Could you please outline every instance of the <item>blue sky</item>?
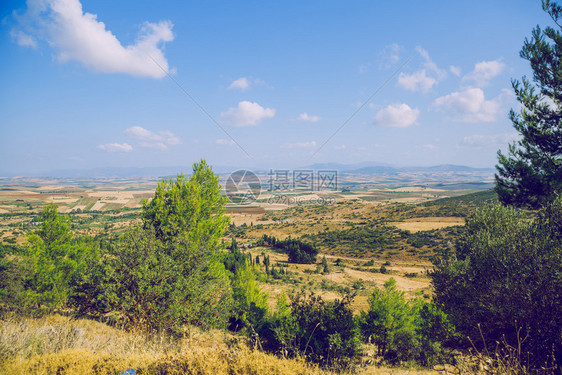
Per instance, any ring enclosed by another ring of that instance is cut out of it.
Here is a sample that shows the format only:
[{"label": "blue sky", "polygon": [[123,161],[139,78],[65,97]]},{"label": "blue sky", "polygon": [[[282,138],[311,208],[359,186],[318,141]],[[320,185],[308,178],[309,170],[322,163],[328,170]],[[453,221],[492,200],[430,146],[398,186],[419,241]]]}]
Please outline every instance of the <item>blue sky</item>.
[{"label": "blue sky", "polygon": [[508,118],[509,108],[517,108],[510,79],[532,74],[526,61],[518,56],[523,42],[534,26],[552,24],[538,1],[215,1],[129,1],[45,0],[3,1],[0,8],[0,174],[37,174],[59,169],[85,169],[101,167],[187,166],[203,157],[213,165],[259,168],[290,168],[322,162],[354,163],[372,161],[402,166],[415,165],[459,164],[477,167],[494,167],[498,149],[505,149],[517,136]]}]

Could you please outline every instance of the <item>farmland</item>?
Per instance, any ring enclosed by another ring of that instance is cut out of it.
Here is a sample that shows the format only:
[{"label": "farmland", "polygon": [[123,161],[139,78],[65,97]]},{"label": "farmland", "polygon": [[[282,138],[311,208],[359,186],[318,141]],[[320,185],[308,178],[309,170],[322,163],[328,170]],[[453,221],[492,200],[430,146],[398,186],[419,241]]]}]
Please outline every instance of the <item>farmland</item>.
[{"label": "farmland", "polygon": [[[443,185],[436,187],[364,183],[348,178],[346,187],[337,191],[288,193],[285,202],[274,201],[270,192],[262,192],[259,200],[247,205],[226,205],[231,222],[223,240],[227,243],[235,239],[252,258],[269,256],[274,270],[273,276],[262,282],[273,306],[278,293],[304,289],[316,292],[331,300],[346,292],[355,291],[354,310],[359,311],[366,309],[368,295],[374,286],[381,286],[391,277],[396,279],[398,288],[407,292],[409,296],[421,295],[427,298],[432,294],[427,272],[431,267],[431,257],[437,253],[450,250],[470,213],[483,202],[493,199],[493,195],[463,186]],[[0,238],[4,245],[25,245],[27,233],[34,230],[43,207],[50,202],[56,203],[60,212],[70,216],[73,232],[109,239],[115,238],[127,227],[140,220],[142,201],[153,196],[158,179],[96,179],[84,180],[17,178],[0,178]],[[256,247],[255,243],[264,235],[274,236],[280,239],[299,238],[315,245],[320,251],[318,262],[325,256],[330,266],[330,272],[320,272],[318,264],[296,265],[287,263],[287,255],[267,247]],[[256,266],[265,272],[263,263]]]}]

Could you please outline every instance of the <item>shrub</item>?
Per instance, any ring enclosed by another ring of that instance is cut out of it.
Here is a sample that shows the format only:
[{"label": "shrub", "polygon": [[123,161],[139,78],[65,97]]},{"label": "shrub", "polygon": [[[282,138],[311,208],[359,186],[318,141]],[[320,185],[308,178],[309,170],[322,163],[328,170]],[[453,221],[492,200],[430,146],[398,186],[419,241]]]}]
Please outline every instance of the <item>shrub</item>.
[{"label": "shrub", "polygon": [[219,242],[229,221],[224,214],[225,198],[221,197],[218,178],[205,161],[193,165],[193,174],[188,178],[180,174],[175,181],[164,179],[157,187],[154,199],[143,203],[143,227],[132,227],[122,236],[115,246],[110,246],[104,260],[107,284],[105,293],[110,307],[124,316],[130,324],[150,330],[174,330],[185,324],[208,327],[225,325],[231,312],[232,302],[232,289],[222,259],[235,271],[244,258],[234,243],[231,247],[230,258],[223,259]]},{"label": "shrub", "polygon": [[313,295],[307,296],[300,294],[293,297],[291,303],[291,314],[296,326],[295,333],[293,352],[304,355],[310,361],[324,365],[344,367],[348,366],[358,351],[358,338],[352,311],[349,306],[355,295],[348,294],[342,300],[324,301],[321,297]]},{"label": "shrub", "polygon": [[73,241],[73,234],[70,229],[71,223],[68,216],[62,216],[57,213],[57,206],[49,203],[41,214],[41,224],[38,230],[28,236],[30,246],[23,258],[25,288],[24,295],[25,304],[28,309],[38,311],[42,310],[51,311],[55,309],[65,307],[72,295],[77,281],[86,269],[86,259],[95,257],[97,250],[96,244],[90,239],[78,239]]},{"label": "shrub", "polygon": [[445,356],[442,344],[447,343],[455,337],[455,330],[445,314],[435,305],[419,299],[411,302],[406,301],[404,293],[396,288],[396,281],[392,278],[387,281],[382,289],[375,289],[369,300],[370,307],[368,313],[362,312],[358,320],[358,324],[361,330],[363,340],[375,343],[378,349],[378,355],[393,363],[414,360],[425,366],[432,365]]},{"label": "shrub", "polygon": [[262,238],[263,242],[275,248],[280,249],[288,254],[288,259],[290,263],[310,264],[316,262],[316,256],[318,252],[317,248],[313,245],[299,240],[289,238],[285,240],[279,240],[273,236],[264,235]]},{"label": "shrub", "polygon": [[235,331],[245,328],[249,329],[251,333],[261,330],[261,326],[265,323],[266,316],[268,312],[268,294],[262,291],[257,284],[258,276],[256,269],[247,259],[244,266],[238,268],[232,279],[232,284],[235,307],[234,312],[236,313],[229,319],[229,329]]},{"label": "shrub", "polygon": [[[562,363],[562,271],[562,199],[558,198],[534,218],[530,219],[513,209],[496,205],[479,211],[467,222],[466,232],[458,242],[456,257],[451,255],[437,259],[435,269],[431,275],[435,289],[435,299],[463,334],[471,337],[476,347],[481,350],[487,342],[500,342],[505,339],[507,345],[517,348],[520,344],[524,353],[528,353],[524,360],[527,367],[540,367],[554,358],[557,363]],[[518,342],[517,334],[523,328],[522,337],[529,336],[523,343]],[[483,334],[479,333],[479,323]]]},{"label": "shrub", "polygon": [[134,326],[149,330],[174,329],[183,324],[189,324],[206,327],[224,325],[230,312],[231,302],[231,293],[230,284],[223,265],[215,253],[206,248],[198,248],[184,239],[179,238],[172,242],[163,242],[157,238],[152,230],[145,230],[139,227],[133,227],[125,233],[115,247],[111,249],[110,256],[106,261],[110,273],[107,287],[107,291],[112,309],[121,313]]}]

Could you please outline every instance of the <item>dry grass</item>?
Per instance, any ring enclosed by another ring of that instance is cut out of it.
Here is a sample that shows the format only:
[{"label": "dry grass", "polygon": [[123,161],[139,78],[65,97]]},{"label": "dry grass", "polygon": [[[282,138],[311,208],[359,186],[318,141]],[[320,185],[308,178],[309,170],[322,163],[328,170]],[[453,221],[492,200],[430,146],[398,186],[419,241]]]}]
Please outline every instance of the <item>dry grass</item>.
[{"label": "dry grass", "polygon": [[427,217],[423,218],[406,219],[402,222],[394,222],[388,223],[402,230],[409,231],[413,233],[421,231],[426,231],[435,229],[439,229],[447,227],[461,225],[465,225],[465,218],[459,217]]},{"label": "dry grass", "polygon": [[117,374],[128,368],[134,368],[145,374],[255,374],[259,373],[276,374],[319,374],[323,372],[298,360],[285,360],[249,349],[243,345],[227,345],[233,338],[218,330],[204,332],[194,329],[186,330],[184,338],[174,339],[164,334],[148,335],[116,329],[102,323],[84,319],[75,320],[57,315],[52,315],[41,319],[19,318],[11,318],[0,321],[0,372],[7,374],[90,374]]},{"label": "dry grass", "polygon": [[[0,374],[120,374],[128,368],[134,368],[138,374],[210,374],[214,375],[239,374],[332,374],[298,359],[285,359],[251,349],[237,342],[236,338],[218,330],[205,332],[195,329],[186,330],[184,337],[177,340],[162,334],[149,336],[117,329],[102,323],[84,319],[73,319],[57,315],[53,315],[38,319],[13,317],[0,321]],[[412,371],[405,369],[376,368],[370,367],[357,369],[358,374],[425,374],[436,373],[429,371]]]}]

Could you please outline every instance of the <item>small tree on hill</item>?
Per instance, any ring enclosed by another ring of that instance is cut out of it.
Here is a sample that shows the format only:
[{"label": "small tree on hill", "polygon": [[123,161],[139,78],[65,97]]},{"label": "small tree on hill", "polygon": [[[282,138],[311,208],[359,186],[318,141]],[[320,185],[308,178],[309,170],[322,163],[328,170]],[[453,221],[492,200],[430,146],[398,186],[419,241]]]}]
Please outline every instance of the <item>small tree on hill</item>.
[{"label": "small tree on hill", "polygon": [[224,215],[226,199],[220,196],[218,177],[205,161],[193,165],[193,174],[188,178],[181,174],[173,181],[164,179],[158,186],[152,200],[143,204],[143,227],[131,229],[124,234],[115,248],[111,249],[110,268],[110,299],[114,309],[121,312],[135,325],[152,329],[174,329],[185,323],[207,327],[225,325],[232,309],[232,292],[222,257],[220,240],[228,224],[228,217]]},{"label": "small tree on hill", "polygon": [[215,248],[219,245],[219,241],[229,222],[229,218],[224,214],[225,210],[224,206],[227,202],[227,198],[220,195],[220,185],[218,181],[218,177],[204,160],[193,165],[193,173],[189,178],[180,173],[174,181],[170,179],[164,179],[158,184],[153,200],[143,202],[142,220],[145,228],[152,227],[157,237],[164,241],[168,241],[179,236],[187,236],[190,241],[209,248]]},{"label": "small tree on hill", "polygon": [[47,205],[41,215],[41,224],[38,230],[29,236],[30,247],[25,257],[26,274],[25,279],[25,299],[33,307],[51,309],[62,307],[66,304],[72,292],[72,286],[84,264],[84,259],[92,248],[92,243],[87,244],[79,241],[75,243],[71,242],[73,236],[70,230],[70,219],[66,216],[59,215],[55,203]]}]

